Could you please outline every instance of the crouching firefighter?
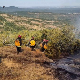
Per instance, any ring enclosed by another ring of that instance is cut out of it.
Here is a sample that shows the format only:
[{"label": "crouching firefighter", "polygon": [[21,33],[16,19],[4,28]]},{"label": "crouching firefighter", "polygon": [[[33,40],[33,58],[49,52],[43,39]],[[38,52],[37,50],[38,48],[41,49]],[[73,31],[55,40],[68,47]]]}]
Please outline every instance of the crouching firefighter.
[{"label": "crouching firefighter", "polygon": [[17,39],[15,41],[15,45],[17,49],[17,53],[18,55],[20,51],[21,53],[21,47],[22,43],[21,36],[20,34]]},{"label": "crouching firefighter", "polygon": [[31,50],[32,51],[36,50],[34,49],[36,45],[34,38],[33,36],[31,40],[30,40],[28,45],[30,46]]},{"label": "crouching firefighter", "polygon": [[40,45],[40,51],[44,52],[47,48],[47,46],[48,40],[44,39],[43,40],[43,41]]}]

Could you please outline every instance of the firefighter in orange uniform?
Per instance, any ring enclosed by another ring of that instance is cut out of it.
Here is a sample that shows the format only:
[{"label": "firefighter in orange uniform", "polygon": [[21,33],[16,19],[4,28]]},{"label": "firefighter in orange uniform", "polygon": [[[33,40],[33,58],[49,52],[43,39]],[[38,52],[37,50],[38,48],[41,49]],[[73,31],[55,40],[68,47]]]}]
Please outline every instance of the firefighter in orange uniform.
[{"label": "firefighter in orange uniform", "polygon": [[20,34],[17,39],[15,41],[15,45],[17,49],[17,53],[18,55],[20,51],[21,53],[21,47],[22,43],[21,36]]}]

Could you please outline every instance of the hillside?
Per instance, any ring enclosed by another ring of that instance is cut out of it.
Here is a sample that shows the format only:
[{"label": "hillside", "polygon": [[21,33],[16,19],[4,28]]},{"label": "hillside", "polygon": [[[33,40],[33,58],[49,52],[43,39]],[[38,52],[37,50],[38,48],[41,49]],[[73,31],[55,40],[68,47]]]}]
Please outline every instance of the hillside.
[{"label": "hillside", "polygon": [[[75,24],[77,28],[76,22],[77,24],[77,20],[80,15],[78,12],[78,14],[74,13],[62,14],[56,14],[49,12],[50,13],[44,12],[37,12],[15,11],[17,12],[5,13],[0,13],[0,80],[58,80],[53,76],[55,76],[54,71],[50,66],[51,65],[50,62],[53,62],[54,59],[60,59],[64,57],[66,57],[73,54],[79,50],[80,50],[80,40],[78,37],[76,38],[75,26],[73,25]],[[16,50],[15,43],[14,43],[19,34],[20,36],[21,34],[22,44],[22,53],[21,51],[19,55],[17,55]],[[36,51],[31,51],[29,47],[27,47],[29,42],[33,36],[36,43],[36,47],[35,45]],[[47,46],[47,48],[44,53],[42,52],[40,52],[40,43],[45,39],[46,39],[45,42],[48,41],[46,44]],[[78,33],[77,36],[79,36]],[[79,25],[78,26],[79,28]]]},{"label": "hillside", "polygon": [[[80,40],[78,39],[76,39],[74,30],[74,26],[71,25],[67,22],[71,22],[72,19],[76,17],[77,16],[73,14],[67,15],[60,14],[55,15],[48,13],[42,13],[44,14],[40,13],[40,14],[44,15],[42,16],[46,15],[48,16],[49,14],[53,16],[54,20],[50,20],[35,18],[30,18],[22,16],[16,16],[18,15],[14,16],[9,14],[2,14],[1,12],[0,17],[0,38],[1,36],[0,41],[0,46],[9,45],[7,44],[14,45],[14,44],[15,39],[19,36],[17,35],[21,35],[22,37],[22,45],[27,45],[32,36],[34,36],[36,43],[36,48],[40,48],[40,43],[41,43],[43,39],[45,39],[49,40],[47,54],[50,58],[52,58],[56,56],[56,57],[59,56],[57,57],[61,56],[59,54],[63,54],[65,52],[68,54],[73,54],[74,51],[80,48],[79,46],[80,44]],[[35,13],[29,13],[31,14],[35,14]],[[37,14],[39,13],[36,13],[36,15]],[[68,18],[70,17],[71,19]],[[54,47],[54,51],[53,49]],[[57,54],[58,53],[58,56]]]},{"label": "hillside", "polygon": [[1,59],[0,68],[0,80],[58,80],[54,78],[53,73],[52,73],[50,68],[47,66],[46,66],[45,62],[51,62],[53,61],[49,59],[43,54],[45,53],[40,52],[37,48],[36,51],[31,51],[29,47],[22,47],[22,51],[23,50],[18,56],[16,53],[16,48],[13,46],[6,46],[4,47],[0,47],[0,55]]},{"label": "hillside", "polygon": [[28,30],[32,29],[39,30],[49,28],[53,28],[57,27],[53,25],[52,22],[53,21],[48,21],[44,20],[31,18],[18,16],[15,16],[7,14],[0,14],[0,31],[4,31],[5,30],[9,31],[14,30],[23,30],[28,29]]}]

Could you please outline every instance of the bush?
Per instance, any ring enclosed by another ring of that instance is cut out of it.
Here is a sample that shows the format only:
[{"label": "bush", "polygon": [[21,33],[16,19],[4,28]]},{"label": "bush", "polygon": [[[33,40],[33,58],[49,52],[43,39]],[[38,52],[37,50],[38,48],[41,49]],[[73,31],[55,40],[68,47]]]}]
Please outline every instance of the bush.
[{"label": "bush", "polygon": [[25,27],[23,26],[18,26],[14,24],[16,23],[10,22],[6,22],[4,28],[5,31],[17,32],[18,31],[25,30]]},{"label": "bush", "polygon": [[4,44],[0,42],[0,47],[4,46],[2,45]]},{"label": "bush", "polygon": [[[56,28],[56,29],[54,29],[49,32],[49,36],[48,36],[48,39],[50,39],[49,43],[48,43],[48,49],[46,50],[46,54],[48,57],[50,57],[50,58],[59,58],[62,55],[62,53],[64,53],[64,56],[66,52],[67,54],[70,54],[74,52],[75,49],[77,50],[78,48],[80,49],[79,45],[80,45],[80,41],[76,41],[76,39],[75,39],[75,35],[74,35],[73,30],[74,28],[70,26],[68,27],[68,26],[64,27],[61,30],[60,28]],[[51,35],[50,35],[51,34]],[[75,47],[76,47],[76,48]],[[75,49],[74,49],[75,48]]]},{"label": "bush", "polygon": [[0,17],[0,21],[6,21],[6,19],[1,16]]}]

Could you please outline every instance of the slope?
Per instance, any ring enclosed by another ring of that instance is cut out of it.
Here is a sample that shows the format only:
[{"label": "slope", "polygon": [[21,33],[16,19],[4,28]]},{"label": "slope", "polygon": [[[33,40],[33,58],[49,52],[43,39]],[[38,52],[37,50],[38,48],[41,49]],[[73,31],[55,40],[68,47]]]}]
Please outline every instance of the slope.
[{"label": "slope", "polygon": [[37,49],[35,50],[37,51],[31,51],[29,47],[22,47],[22,51],[18,56],[16,53],[16,48],[13,46],[7,46],[3,47],[0,47],[0,54],[1,58],[0,69],[0,79],[3,80],[58,80],[56,79],[55,79],[49,67],[47,67],[43,66],[45,61],[50,62],[51,62],[51,60],[47,58],[44,54]]}]

